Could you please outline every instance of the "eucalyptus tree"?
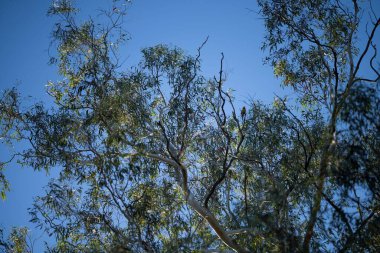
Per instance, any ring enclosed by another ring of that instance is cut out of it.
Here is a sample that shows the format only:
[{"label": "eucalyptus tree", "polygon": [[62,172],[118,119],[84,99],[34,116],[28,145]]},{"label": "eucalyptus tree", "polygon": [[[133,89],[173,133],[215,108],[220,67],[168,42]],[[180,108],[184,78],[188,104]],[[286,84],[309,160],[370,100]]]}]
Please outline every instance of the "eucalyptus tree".
[{"label": "eucalyptus tree", "polygon": [[[235,104],[231,90],[225,90],[224,55],[219,62],[220,70],[214,77],[203,76],[201,69],[201,52],[205,41],[193,57],[178,48],[159,45],[142,49],[142,59],[136,67],[123,71],[116,51],[127,37],[122,26],[125,5],[123,1],[114,1],[112,8],[98,16],[103,24],[91,19],[80,23],[76,15],[77,11],[68,0],[60,0],[51,5],[50,13],[60,18],[53,33],[58,56],[51,61],[58,64],[63,81],[49,83],[47,89],[56,104],[51,109],[40,103],[26,110],[20,105],[19,93],[13,89],[5,92],[1,100],[1,137],[8,141],[21,140],[29,143],[29,147],[10,158],[38,170],[60,167],[59,177],[48,184],[45,195],[38,197],[30,210],[32,221],[56,238],[56,244],[46,250],[53,252],[226,252],[352,252],[363,251],[376,252],[379,248],[379,198],[380,176],[378,171],[379,151],[379,75],[374,63],[377,54],[373,38],[380,21],[375,22],[363,50],[356,46],[362,10],[355,0],[350,6],[338,1],[259,1],[267,29],[265,48],[269,48],[268,61],[273,64],[276,75],[283,77],[284,84],[293,87],[299,99],[292,105],[279,97],[270,107],[252,100],[242,107]],[[370,53],[368,65],[375,75],[374,80],[363,76],[359,70]]]},{"label": "eucalyptus tree", "polygon": [[[312,172],[315,179],[315,189],[313,201],[309,205],[309,215],[303,241],[303,252],[317,251],[318,245],[333,237],[332,244],[343,252],[351,250],[355,252],[360,250],[350,247],[371,234],[372,229],[379,230],[379,201],[376,186],[379,182],[378,165],[372,161],[378,156],[379,125],[378,107],[380,72],[377,63],[376,32],[380,24],[380,20],[370,1],[330,1],[326,0],[314,1],[276,1],[258,0],[268,33],[263,47],[269,50],[268,62],[274,66],[275,74],[281,77],[284,85],[292,87],[299,95],[301,103],[313,107],[323,108],[327,128],[321,137],[324,144],[320,151],[319,170]],[[368,247],[375,251],[379,248],[378,239],[375,235],[376,242],[367,237]],[[343,237],[335,237],[339,233],[343,233]]]}]

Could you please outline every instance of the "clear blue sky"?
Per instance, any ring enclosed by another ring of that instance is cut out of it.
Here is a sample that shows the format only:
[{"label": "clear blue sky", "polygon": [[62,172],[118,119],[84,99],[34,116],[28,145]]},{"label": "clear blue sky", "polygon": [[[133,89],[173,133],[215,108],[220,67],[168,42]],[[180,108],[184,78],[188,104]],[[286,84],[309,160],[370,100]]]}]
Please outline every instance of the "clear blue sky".
[{"label": "clear blue sky", "polygon": [[[121,51],[122,58],[126,59],[126,66],[131,66],[140,60],[140,49],[162,43],[180,47],[190,54],[195,54],[196,50],[208,35],[209,41],[204,48],[202,55],[204,72],[210,76],[218,73],[220,53],[224,51],[225,59],[225,69],[228,75],[228,81],[227,86],[236,90],[236,96],[239,103],[255,98],[267,102],[271,102],[275,94],[283,94],[278,81],[274,78],[272,69],[268,66],[263,66],[264,53],[260,49],[264,31],[263,24],[257,13],[256,1],[252,0],[235,1],[223,0],[135,0],[130,7],[125,21],[125,29],[130,33],[131,39]],[[47,103],[52,103],[45,91],[45,84],[50,80],[54,81],[59,80],[56,67],[47,65],[49,57],[48,53],[50,38],[50,33],[53,27],[54,20],[46,15],[50,0],[31,1],[27,0],[0,0],[0,90],[17,85],[28,104],[41,100]],[[48,178],[44,172],[35,172],[30,168],[23,168],[13,165],[7,169],[6,174],[11,184],[11,189],[5,201],[0,201],[0,225],[8,229],[13,226],[29,226],[34,238],[38,237],[41,233],[30,223],[27,208],[31,206],[33,197],[43,193],[42,188],[47,183]],[[76,0],[84,8],[90,7],[93,9],[112,0],[100,0],[94,1]],[[0,143],[0,160],[6,160],[7,147]],[[35,248],[35,252],[40,252],[42,243],[38,243]],[[28,98],[30,94],[33,98]]]}]

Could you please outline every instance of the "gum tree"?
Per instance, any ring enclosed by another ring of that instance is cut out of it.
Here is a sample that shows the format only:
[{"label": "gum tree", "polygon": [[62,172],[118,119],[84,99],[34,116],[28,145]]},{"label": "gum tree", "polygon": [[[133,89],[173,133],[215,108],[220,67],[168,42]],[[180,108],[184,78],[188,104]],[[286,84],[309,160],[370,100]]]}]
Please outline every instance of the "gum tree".
[{"label": "gum tree", "polygon": [[[53,33],[58,56],[51,61],[58,64],[63,81],[48,84],[47,89],[55,104],[50,108],[40,103],[26,110],[19,103],[19,93],[13,89],[5,92],[1,100],[1,137],[8,142],[20,140],[30,145],[10,158],[38,170],[60,167],[60,176],[47,185],[45,195],[38,197],[30,211],[32,221],[56,238],[56,244],[46,250],[50,252],[235,252],[355,252],[363,250],[374,252],[379,249],[379,194],[380,176],[378,172],[379,150],[379,73],[375,65],[376,49],[374,38],[380,20],[374,21],[362,50],[357,45],[362,10],[355,0],[350,6],[337,1],[258,1],[268,30],[264,48],[269,49],[268,61],[274,66],[275,74],[296,91],[297,99],[293,104],[279,97],[270,107],[253,100],[241,107],[235,103],[231,91],[225,89],[226,78],[223,68],[223,53],[219,63],[220,71],[213,77],[205,77],[201,70],[201,52],[206,40],[193,57],[178,48],[159,45],[143,49],[140,64],[124,72],[116,51],[127,37],[121,26],[126,7],[123,1],[113,1],[112,9],[105,11],[95,20],[80,21],[76,10],[69,1],[54,1],[49,13],[60,18]],[[366,60],[374,78],[365,76],[361,69]]]},{"label": "gum tree", "polygon": [[[335,218],[341,219],[344,224],[341,228],[348,235],[346,244],[351,244],[368,222],[376,223],[374,216],[378,211],[378,197],[371,185],[373,180],[378,183],[377,165],[360,164],[356,157],[366,155],[368,159],[379,152],[377,148],[367,150],[366,144],[369,139],[377,145],[379,133],[379,117],[375,114],[368,115],[378,109],[378,92],[380,76],[379,67],[377,63],[376,32],[380,24],[380,19],[374,11],[371,2],[347,1],[274,1],[258,0],[267,30],[266,41],[263,47],[269,50],[268,62],[274,66],[275,74],[281,77],[284,85],[292,87],[299,95],[301,103],[309,106],[323,108],[327,130],[321,137],[324,142],[319,162],[319,169],[313,173],[316,186],[303,241],[303,252],[309,252],[315,233],[318,222],[325,217],[324,205],[329,205],[336,214]],[[348,163],[347,159],[354,161],[355,171],[349,170],[344,173],[342,163]],[[344,174],[343,179],[351,182],[342,187],[332,171]],[[360,211],[360,217],[348,210],[352,204]],[[353,146],[364,151],[359,155],[356,151],[352,151]],[[363,195],[370,194],[369,200],[356,194]],[[345,157],[338,158],[340,152],[346,153]],[[331,200],[337,198],[340,203],[336,204]],[[360,178],[353,179],[351,173]],[[372,174],[377,174],[371,180]],[[330,197],[325,196],[330,191]],[[348,249],[343,245],[343,251]]]}]

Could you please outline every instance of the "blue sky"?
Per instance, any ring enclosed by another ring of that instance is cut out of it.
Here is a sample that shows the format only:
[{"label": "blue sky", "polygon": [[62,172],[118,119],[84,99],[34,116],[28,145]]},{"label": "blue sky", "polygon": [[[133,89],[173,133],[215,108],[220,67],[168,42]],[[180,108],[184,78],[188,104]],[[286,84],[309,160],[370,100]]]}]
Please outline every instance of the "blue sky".
[{"label": "blue sky", "polygon": [[[221,51],[225,56],[225,68],[228,78],[227,86],[236,90],[235,94],[238,103],[243,103],[251,98],[258,99],[268,103],[273,100],[275,94],[284,94],[270,67],[263,65],[263,59],[265,55],[260,49],[263,39],[264,29],[262,21],[257,13],[256,1],[250,0],[235,1],[227,0],[139,0],[132,3],[128,10],[128,14],[125,20],[125,30],[130,34],[131,39],[121,50],[121,58],[126,60],[125,67],[131,66],[137,63],[141,56],[140,49],[162,43],[180,47],[190,54],[195,54],[197,49],[208,35],[209,39],[202,52],[203,69],[206,75],[211,77],[218,72]],[[24,103],[29,104],[38,101],[51,102],[45,91],[45,85],[50,80],[55,81],[59,80],[56,66],[48,66],[50,34],[54,24],[54,19],[45,15],[51,1],[47,0],[32,1],[28,0],[0,0],[0,30],[2,34],[0,41],[0,91],[16,85],[24,98]],[[26,209],[31,206],[33,197],[43,193],[42,187],[47,184],[49,176],[44,172],[35,172],[30,168],[21,168],[15,164],[6,169],[6,174],[11,184],[11,189],[5,201],[0,201],[0,225],[8,229],[13,226],[29,226],[32,231],[32,237],[36,238],[42,233],[35,229],[33,224],[28,223],[29,217]],[[99,0],[93,1],[77,0],[78,4],[84,8],[94,9],[103,4],[109,4],[110,0]],[[0,143],[0,160],[6,160],[8,147]],[[35,248],[36,252],[41,251],[41,238]],[[54,176],[54,170],[50,176]]]}]

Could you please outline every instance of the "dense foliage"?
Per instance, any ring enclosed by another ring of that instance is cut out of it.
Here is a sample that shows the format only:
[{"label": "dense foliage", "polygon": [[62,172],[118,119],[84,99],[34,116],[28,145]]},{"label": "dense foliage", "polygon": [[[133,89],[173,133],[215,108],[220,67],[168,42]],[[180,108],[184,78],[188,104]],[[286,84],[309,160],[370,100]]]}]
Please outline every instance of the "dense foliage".
[{"label": "dense foliage", "polygon": [[[301,0],[258,0],[267,30],[264,47],[269,53],[268,60],[283,83],[296,91],[297,99],[290,102],[278,97],[272,105],[264,105],[256,101],[249,101],[245,107],[235,103],[231,91],[225,90],[224,55],[220,61],[220,72],[213,77],[203,76],[201,69],[202,44],[194,57],[177,48],[159,45],[143,49],[141,63],[131,70],[121,72],[116,50],[126,38],[122,25],[125,5],[117,0],[112,10],[102,12],[103,26],[90,19],[80,24],[76,19],[76,9],[66,0],[53,3],[50,13],[60,17],[54,32],[58,58],[51,60],[58,63],[62,81],[48,84],[48,91],[56,103],[52,109],[39,104],[28,110],[20,109],[18,92],[14,89],[5,92],[0,102],[1,137],[7,141],[21,140],[29,142],[29,148],[14,154],[21,164],[37,169],[61,168],[59,178],[50,182],[44,196],[38,197],[30,211],[32,221],[56,238],[56,244],[46,250],[50,252],[227,252],[231,250],[238,252],[378,252],[380,248],[380,117],[379,68],[375,64],[377,53],[374,38],[380,19],[373,21],[363,48],[357,44],[363,13],[369,12],[356,1]],[[0,182],[6,182],[0,173]]]}]

